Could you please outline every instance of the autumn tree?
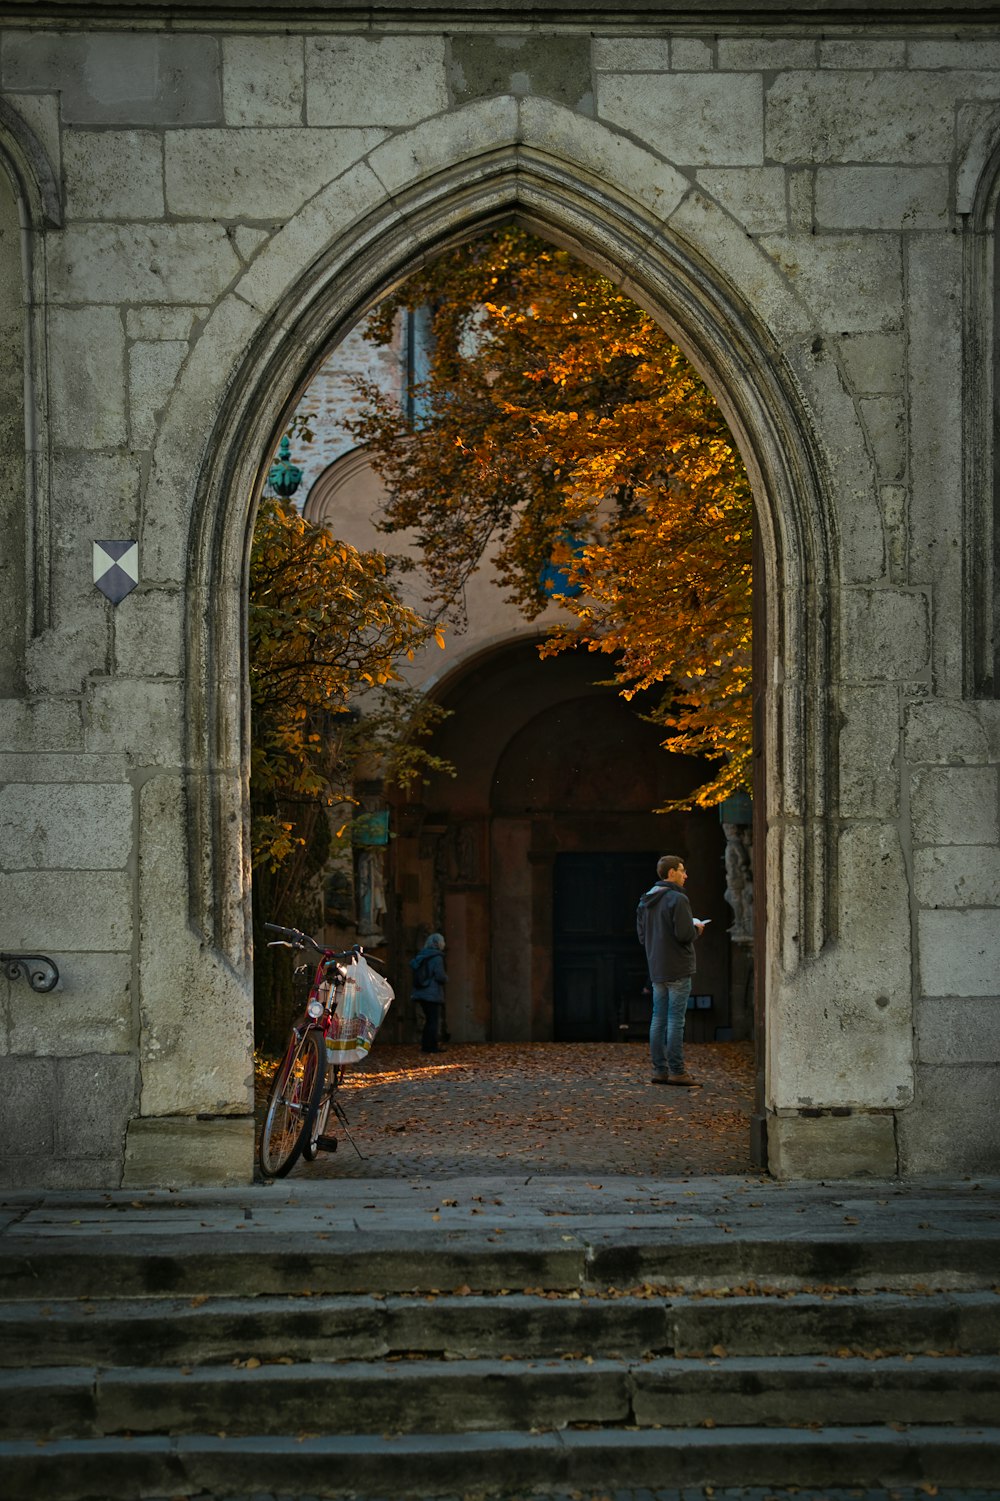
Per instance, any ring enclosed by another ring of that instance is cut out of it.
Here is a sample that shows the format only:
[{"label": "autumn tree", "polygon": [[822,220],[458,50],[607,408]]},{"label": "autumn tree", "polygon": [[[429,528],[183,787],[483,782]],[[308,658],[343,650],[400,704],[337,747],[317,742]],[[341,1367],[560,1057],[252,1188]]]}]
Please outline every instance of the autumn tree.
[{"label": "autumn tree", "polygon": [[707,807],[749,784],[752,497],[744,468],[716,401],[694,368],[656,322],[605,278],[520,228],[496,230],[439,258],[412,277],[370,315],[365,334],[376,344],[388,344],[401,309],[429,308],[432,332],[427,379],[410,393],[417,423],[372,382],[358,382],[366,411],[353,427],[386,485],[385,530],[413,528],[430,582],[429,603],[442,617],[460,610],[467,579],[490,553],[498,581],[526,616],[534,619],[556,597],[565,610],[542,650],[550,654],[579,644],[607,658],[607,675],[625,697],[654,702],[647,716],[664,728],[666,749],[709,758],[710,775],[689,801]]},{"label": "autumn tree", "polygon": [[[380,775],[403,785],[437,763],[421,747],[438,711],[401,682],[399,663],[442,632],[400,601],[394,564],[383,552],[359,550],[306,521],[290,502],[267,496],[260,504],[251,548],[248,621],[251,724],[251,833],[255,928],[264,921],[313,928],[323,919],[315,881],[334,855],[350,856],[350,810],[359,760],[378,764]],[[288,1015],[276,1016],[265,934],[257,933],[258,1037],[282,1030]]]}]

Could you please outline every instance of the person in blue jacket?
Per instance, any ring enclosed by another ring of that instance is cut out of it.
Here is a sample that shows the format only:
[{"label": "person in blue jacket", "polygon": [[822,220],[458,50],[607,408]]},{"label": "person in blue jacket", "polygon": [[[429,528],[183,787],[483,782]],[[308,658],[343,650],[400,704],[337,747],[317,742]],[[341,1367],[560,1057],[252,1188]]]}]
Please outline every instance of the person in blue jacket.
[{"label": "person in blue jacket", "polygon": [[414,981],[411,996],[421,1007],[424,1015],[424,1024],[421,1039],[421,1050],[426,1053],[442,1052],[440,1038],[447,977],[443,957],[445,938],[439,933],[432,933],[427,938],[422,948],[410,962]]}]

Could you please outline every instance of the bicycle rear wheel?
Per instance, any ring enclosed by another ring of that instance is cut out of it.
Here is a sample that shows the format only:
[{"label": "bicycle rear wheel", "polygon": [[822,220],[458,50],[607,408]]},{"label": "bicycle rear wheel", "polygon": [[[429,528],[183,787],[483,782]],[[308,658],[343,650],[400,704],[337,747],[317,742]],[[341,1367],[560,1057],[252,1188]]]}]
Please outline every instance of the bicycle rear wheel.
[{"label": "bicycle rear wheel", "polygon": [[322,1093],[325,1071],[325,1052],[322,1039],[311,1027],[299,1038],[293,1038],[272,1083],[260,1140],[259,1161],[262,1173],[267,1177],[284,1177],[298,1159],[309,1136]]}]

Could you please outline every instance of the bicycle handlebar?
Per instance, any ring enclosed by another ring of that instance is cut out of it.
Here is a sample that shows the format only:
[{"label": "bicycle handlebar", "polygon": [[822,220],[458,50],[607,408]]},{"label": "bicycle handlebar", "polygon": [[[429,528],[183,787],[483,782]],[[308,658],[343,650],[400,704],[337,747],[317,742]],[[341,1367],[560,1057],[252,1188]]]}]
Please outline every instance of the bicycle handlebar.
[{"label": "bicycle handlebar", "polygon": [[368,964],[384,974],[385,967],[382,962],[364,953],[362,945],[355,945],[346,951],[335,952],[325,949],[310,936],[296,929],[265,922],[263,925],[265,929],[280,935],[282,939],[293,947],[310,947],[318,953],[334,960],[346,960],[363,956]]}]

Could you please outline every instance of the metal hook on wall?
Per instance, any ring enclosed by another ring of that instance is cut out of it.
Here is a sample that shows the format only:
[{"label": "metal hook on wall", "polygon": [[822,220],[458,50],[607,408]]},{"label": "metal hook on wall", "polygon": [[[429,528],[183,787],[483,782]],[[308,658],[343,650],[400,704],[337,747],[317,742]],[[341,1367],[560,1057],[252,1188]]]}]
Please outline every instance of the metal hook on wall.
[{"label": "metal hook on wall", "polygon": [[0,953],[0,963],[8,980],[26,979],[36,993],[47,993],[53,990],[59,981],[59,972],[55,963],[45,955],[30,953]]}]

